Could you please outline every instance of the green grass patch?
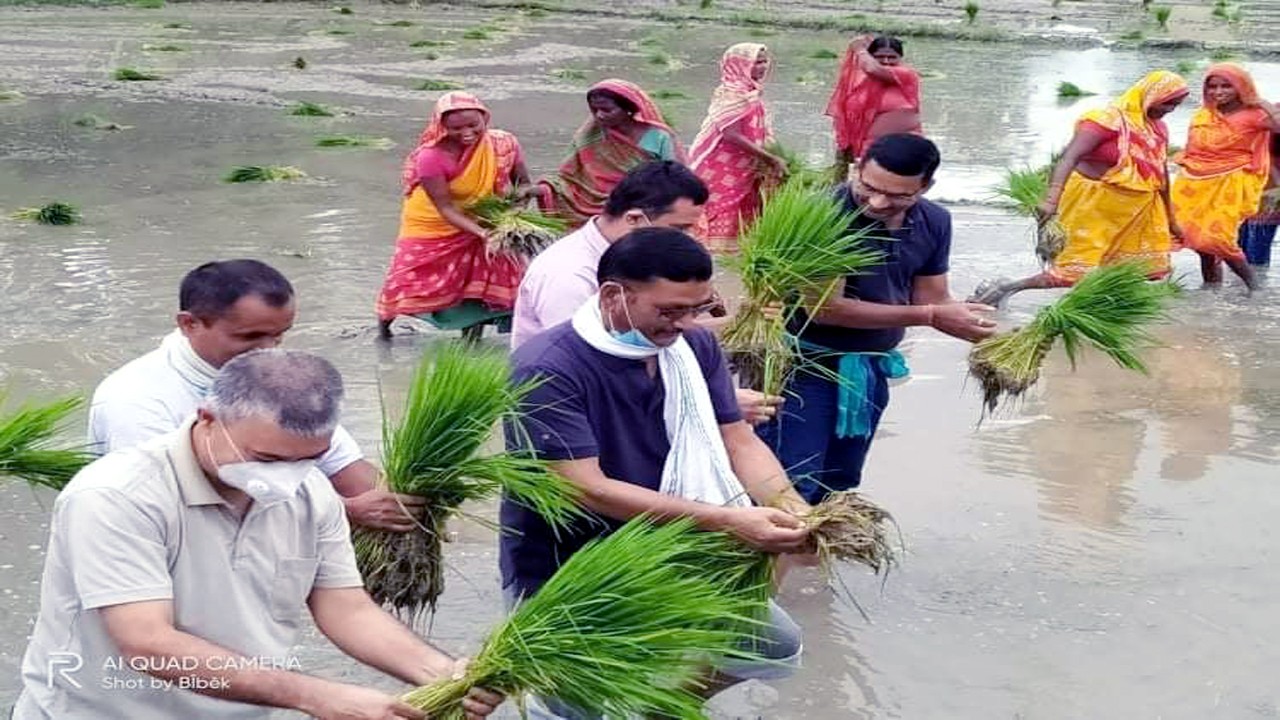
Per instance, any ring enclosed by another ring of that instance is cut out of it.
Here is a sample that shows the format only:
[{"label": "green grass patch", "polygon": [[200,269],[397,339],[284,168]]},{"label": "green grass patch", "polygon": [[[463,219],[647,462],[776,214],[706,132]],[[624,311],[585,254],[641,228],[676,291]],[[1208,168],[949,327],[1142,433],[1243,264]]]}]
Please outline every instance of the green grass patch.
[{"label": "green grass patch", "polygon": [[1174,10],[1168,6],[1158,6],[1153,9],[1153,14],[1158,25],[1161,30],[1167,30],[1169,21]]},{"label": "green grass patch", "polygon": [[436,48],[449,46],[454,44],[456,44],[450,41],[426,39],[415,41],[410,43],[410,48]]},{"label": "green grass patch", "polygon": [[393,147],[394,143],[389,138],[354,136],[326,136],[316,140],[316,146],[323,148],[363,148],[384,149]]},{"label": "green grass patch", "polygon": [[185,52],[189,49],[183,46],[171,44],[163,44],[159,45],[151,44],[144,44],[141,49],[146,52]]},{"label": "green grass patch", "polygon": [[1083,89],[1073,83],[1064,81],[1059,84],[1057,88],[1057,97],[1063,99],[1073,99],[1087,97],[1096,95],[1096,93]]},{"label": "green grass patch", "polygon": [[1210,55],[1210,59],[1216,62],[1222,62],[1231,61],[1239,59],[1238,53],[1229,48],[1222,47],[1211,50]]},{"label": "green grass patch", "polygon": [[449,91],[462,89],[463,85],[453,81],[429,78],[422,81],[415,88],[421,91]]},{"label": "green grass patch", "polygon": [[1197,63],[1195,61],[1187,60],[1180,60],[1175,65],[1175,72],[1181,75],[1188,75],[1197,71],[1198,67]]},{"label": "green grass patch", "polygon": [[574,81],[585,80],[588,75],[586,71],[578,69],[568,68],[556,68],[551,71],[551,76],[561,80]]},{"label": "green grass patch", "polygon": [[138,70],[133,68],[125,67],[116,69],[112,74],[112,78],[117,81],[126,82],[136,82],[157,81],[164,80],[163,76]]},{"label": "green grass patch", "polygon": [[122,125],[93,114],[86,114],[76,119],[71,123],[75,126],[94,130],[111,131],[118,131],[128,129],[132,126]]},{"label": "green grass patch", "polygon": [[82,221],[80,211],[73,205],[58,201],[54,201],[40,207],[19,209],[10,216],[14,219],[48,225],[62,226],[77,224]]},{"label": "green grass patch", "polygon": [[462,38],[466,40],[481,41],[492,39],[493,35],[501,31],[500,29],[489,26],[480,26],[471,28],[463,32]]},{"label": "green grass patch", "polygon": [[671,55],[665,51],[657,50],[649,53],[646,57],[646,61],[648,65],[669,68],[673,65],[673,59]]},{"label": "green grass patch", "polygon": [[392,27],[403,28],[416,26],[416,23],[406,20],[397,20],[392,22],[380,23],[380,24],[386,27]]},{"label": "green grass patch", "polygon": [[641,47],[656,47],[661,45],[662,41],[656,37],[648,36],[650,37],[644,37],[637,41],[637,45]]},{"label": "green grass patch", "polygon": [[238,166],[232,169],[223,179],[226,183],[262,183],[291,181],[307,177],[306,173],[296,167],[288,166]]},{"label": "green grass patch", "polygon": [[333,112],[324,106],[316,103],[303,101],[292,106],[289,112],[289,115],[309,117],[330,117],[335,116]]},{"label": "green grass patch", "polygon": [[1119,40],[1126,42],[1142,42],[1145,38],[1145,33],[1141,30],[1132,30],[1124,33],[1119,36]]}]

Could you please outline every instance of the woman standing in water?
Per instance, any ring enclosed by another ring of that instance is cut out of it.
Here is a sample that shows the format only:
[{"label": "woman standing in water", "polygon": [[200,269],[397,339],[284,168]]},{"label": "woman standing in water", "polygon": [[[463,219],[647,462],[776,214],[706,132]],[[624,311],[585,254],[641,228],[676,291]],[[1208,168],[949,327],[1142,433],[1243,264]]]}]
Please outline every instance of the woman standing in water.
[{"label": "woman standing in water", "polygon": [[556,175],[538,180],[538,202],[543,212],[561,217],[578,226],[600,213],[610,192],[631,169],[651,160],[684,160],[683,153],[673,131],[664,121],[656,105],[640,87],[624,80],[610,79],[599,82],[588,90],[587,102],[591,117],[574,135],[572,155],[562,163]]},{"label": "woman standing in water", "polygon": [[1183,229],[1185,246],[1199,253],[1203,280],[1208,285],[1221,284],[1221,266],[1224,262],[1253,290],[1254,277],[1244,252],[1237,243],[1237,234],[1243,221],[1257,212],[1271,169],[1270,145],[1271,133],[1280,129],[1280,115],[1275,107],[1259,98],[1252,78],[1244,68],[1234,63],[1220,63],[1208,67],[1203,88],[1203,102],[1192,118],[1186,148],[1174,160],[1183,169],[1173,184],[1172,198],[1177,220]]},{"label": "woman standing in water", "polygon": [[1181,236],[1170,207],[1167,165],[1168,131],[1161,118],[1174,110],[1189,94],[1185,80],[1172,72],[1154,71],[1143,78],[1106,108],[1086,112],[1076,124],[1075,134],[1052,172],[1047,196],[1039,210],[1042,220],[1057,216],[1067,233],[1066,246],[1043,273],[1019,280],[987,281],[980,285],[969,301],[997,305],[1010,294],[1027,289],[1070,286],[1096,267],[1131,260],[1144,260],[1153,279],[1168,275],[1172,238]]},{"label": "woman standing in water", "polygon": [[824,114],[832,118],[836,137],[838,182],[844,182],[849,165],[857,160],[868,145],[882,135],[897,133],[923,134],[921,119],[920,79],[916,71],[903,63],[904,52],[902,41],[894,37],[866,35],[852,41],[843,60],[835,87]]},{"label": "woman standing in water", "polygon": [[785,161],[767,150],[766,145],[772,138],[772,132],[761,95],[771,61],[766,46],[756,43],[740,43],[730,47],[721,58],[721,83],[714,91],[707,115],[691,149],[691,168],[709,187],[710,196],[696,234],[714,252],[735,252],[741,228],[751,222],[759,212],[761,204],[761,185],[768,177],[782,178],[787,170]]},{"label": "woman standing in water", "polygon": [[377,302],[380,336],[389,339],[391,322],[400,315],[417,316],[444,330],[463,330],[464,337],[478,338],[485,324],[508,321],[523,269],[522,261],[507,254],[491,254],[486,247],[486,231],[465,209],[489,194],[503,194],[530,183],[518,140],[508,132],[490,128],[490,112],[478,98],[466,92],[448,92],[438,100],[431,120],[416,147],[405,160],[402,179],[404,197],[400,229],[395,254]]}]

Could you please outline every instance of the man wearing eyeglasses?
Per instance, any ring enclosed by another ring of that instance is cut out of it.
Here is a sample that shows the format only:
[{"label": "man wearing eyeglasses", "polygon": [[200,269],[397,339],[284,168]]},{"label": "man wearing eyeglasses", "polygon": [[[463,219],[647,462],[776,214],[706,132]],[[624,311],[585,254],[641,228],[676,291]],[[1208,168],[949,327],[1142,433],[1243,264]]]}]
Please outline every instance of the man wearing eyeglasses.
[{"label": "man wearing eyeglasses", "polygon": [[812,318],[801,309],[791,318],[789,330],[797,337],[801,355],[827,372],[796,372],[787,387],[788,403],[777,419],[758,428],[761,435],[796,479],[799,492],[809,503],[817,503],[831,491],[858,487],[865,458],[889,395],[889,380],[907,375],[907,366],[897,349],[908,327],[927,327],[973,343],[994,333],[996,323],[986,315],[994,308],[976,303],[957,302],[950,296],[947,277],[952,230],[950,212],[923,198],[941,161],[937,147],[926,138],[911,134],[890,134],[877,139],[862,156],[854,178],[837,193],[856,226],[872,231],[867,243],[883,252],[881,264],[860,275],[850,276]]}]

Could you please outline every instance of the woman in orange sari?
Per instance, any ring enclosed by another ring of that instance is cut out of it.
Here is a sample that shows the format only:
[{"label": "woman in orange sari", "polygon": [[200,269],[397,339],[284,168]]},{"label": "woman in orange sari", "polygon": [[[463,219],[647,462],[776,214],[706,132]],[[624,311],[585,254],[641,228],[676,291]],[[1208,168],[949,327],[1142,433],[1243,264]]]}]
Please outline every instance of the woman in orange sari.
[{"label": "woman in orange sari", "polygon": [[1189,94],[1185,79],[1168,71],[1151,72],[1104,109],[1085,112],[1076,125],[1075,134],[1052,172],[1047,197],[1038,209],[1042,220],[1056,216],[1067,232],[1066,246],[1045,271],[1025,279],[985,281],[969,300],[996,306],[1013,293],[1028,289],[1068,287],[1099,266],[1134,260],[1145,261],[1151,278],[1165,277],[1170,271],[1169,256],[1174,238],[1181,235],[1170,208],[1167,162],[1168,130],[1161,118],[1175,109]]},{"label": "woman in orange sari", "polygon": [[762,98],[762,83],[770,68],[770,59],[766,46],[756,43],[742,43],[731,46],[721,59],[721,83],[714,92],[707,115],[691,149],[691,169],[707,184],[710,195],[696,233],[712,252],[735,252],[741,228],[751,222],[758,213],[761,205],[761,184],[769,177],[779,178],[786,174],[786,161],[767,151],[766,146],[772,139],[772,133]]},{"label": "woman in orange sari", "polygon": [[858,159],[869,144],[882,135],[897,133],[923,134],[921,118],[920,78],[916,71],[903,63],[904,49],[901,41],[894,37],[865,35],[852,41],[843,60],[835,87],[824,114],[832,118],[836,137],[837,171],[839,183],[845,181],[849,165]]},{"label": "woman in orange sari", "polygon": [[574,134],[572,155],[560,165],[557,175],[539,180],[537,185],[539,205],[543,212],[562,218],[577,227],[600,213],[610,192],[631,169],[651,160],[673,160],[684,162],[685,157],[673,130],[665,123],[657,106],[641,88],[625,80],[609,79],[595,84],[588,90],[587,100],[591,118]]},{"label": "woman in orange sari", "polygon": [[503,194],[529,181],[520,146],[514,135],[489,127],[490,113],[477,97],[465,92],[449,92],[438,100],[431,120],[417,146],[405,160],[402,176],[404,199],[396,251],[376,305],[381,337],[389,338],[391,322],[400,315],[417,316],[444,330],[463,330],[465,337],[478,338],[484,324],[508,321],[523,269],[523,261],[506,254],[492,254],[486,249],[486,231],[465,209],[489,194]]},{"label": "woman in orange sari", "polygon": [[1222,282],[1220,263],[1225,262],[1252,290],[1255,285],[1254,275],[1237,240],[1238,230],[1243,221],[1257,212],[1271,169],[1270,144],[1271,133],[1280,129],[1280,118],[1275,107],[1260,98],[1251,77],[1243,67],[1233,63],[1220,63],[1208,67],[1203,88],[1203,103],[1192,118],[1185,150],[1174,159],[1183,170],[1174,182],[1172,197],[1177,220],[1183,229],[1185,246],[1199,253],[1203,281],[1213,286]]}]

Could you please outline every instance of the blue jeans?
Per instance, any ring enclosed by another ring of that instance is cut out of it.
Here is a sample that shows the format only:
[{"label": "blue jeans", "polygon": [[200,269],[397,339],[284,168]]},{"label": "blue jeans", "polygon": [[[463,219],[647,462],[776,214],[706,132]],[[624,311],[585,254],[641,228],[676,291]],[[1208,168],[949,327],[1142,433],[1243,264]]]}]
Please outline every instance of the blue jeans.
[{"label": "blue jeans", "polygon": [[757,433],[772,450],[793,479],[797,490],[810,504],[817,504],[831,491],[852,489],[859,486],[864,463],[880,419],[889,399],[888,379],[882,373],[876,373],[870,387],[870,434],[865,437],[836,437],[838,401],[838,387],[834,382],[801,369],[794,374],[785,391],[787,399],[776,419],[757,427]]},{"label": "blue jeans", "polygon": [[1276,224],[1264,224],[1251,221],[1247,221],[1241,225],[1238,235],[1239,243],[1245,254],[1249,264],[1256,266],[1269,266],[1272,246],[1277,229]]},{"label": "blue jeans", "polygon": [[[737,680],[758,679],[762,680],[779,679],[789,676],[799,667],[803,651],[802,630],[781,607],[771,600],[769,604],[769,617],[767,625],[762,627],[759,636],[746,648],[766,660],[756,662],[740,661],[726,664],[719,669],[721,674]],[[603,720],[603,717],[553,698],[532,696],[527,708],[529,720]],[[519,603],[514,584],[503,589],[504,601],[508,612],[512,611]]]}]

